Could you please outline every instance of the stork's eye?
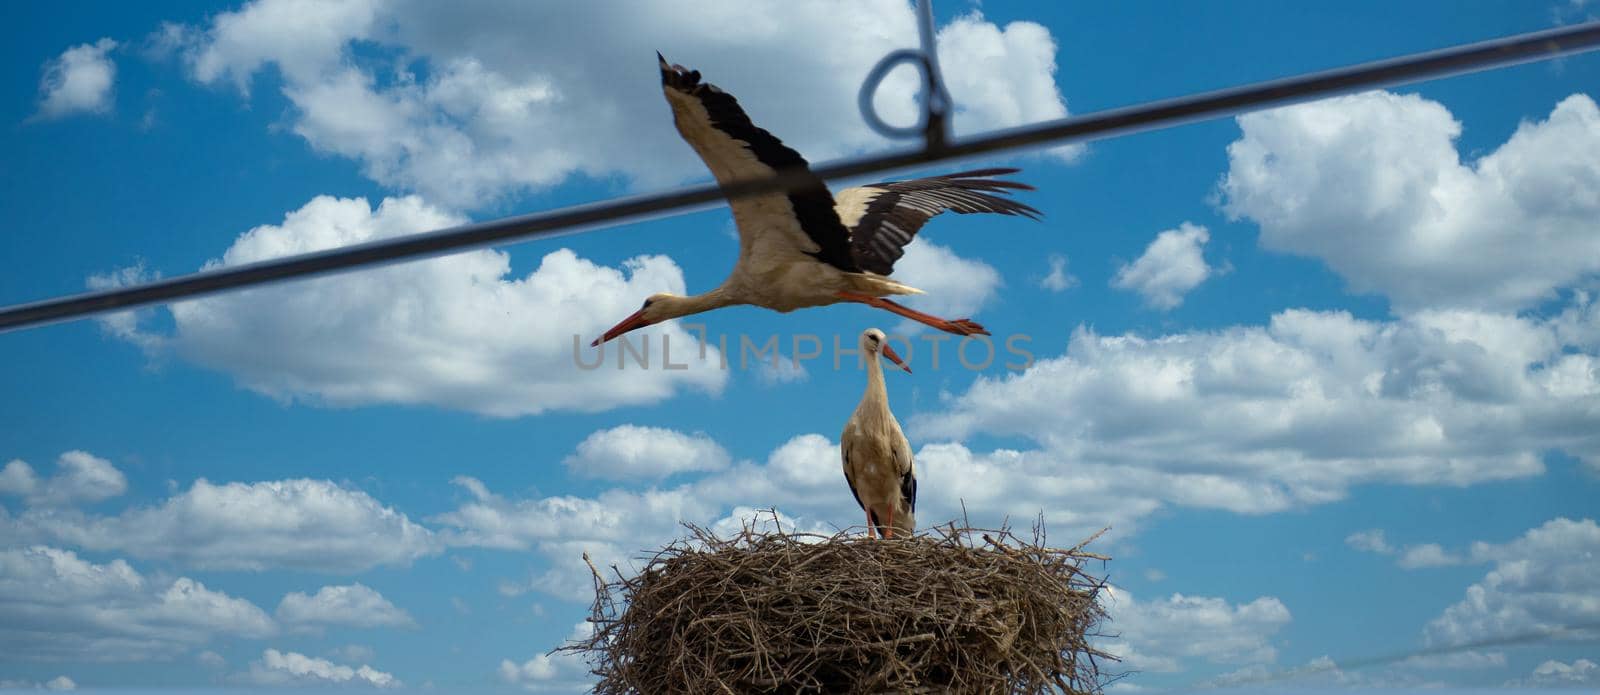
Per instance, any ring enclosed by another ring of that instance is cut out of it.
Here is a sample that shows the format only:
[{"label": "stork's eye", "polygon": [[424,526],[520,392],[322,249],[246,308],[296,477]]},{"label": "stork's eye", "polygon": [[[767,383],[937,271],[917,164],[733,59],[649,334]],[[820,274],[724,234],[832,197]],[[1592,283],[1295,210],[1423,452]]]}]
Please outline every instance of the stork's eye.
[{"label": "stork's eye", "polygon": [[870,334],[869,339],[873,344],[875,344],[879,343],[879,338],[875,335],[871,335]]},{"label": "stork's eye", "polygon": [[641,310],[648,309],[651,305],[653,301],[652,299],[646,299],[641,306]]}]

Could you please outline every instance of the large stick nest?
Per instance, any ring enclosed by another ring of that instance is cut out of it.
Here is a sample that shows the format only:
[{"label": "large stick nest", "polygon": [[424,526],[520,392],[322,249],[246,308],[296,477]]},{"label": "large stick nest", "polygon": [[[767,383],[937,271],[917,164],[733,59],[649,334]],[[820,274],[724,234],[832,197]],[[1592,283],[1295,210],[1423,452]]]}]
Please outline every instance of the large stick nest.
[{"label": "large stick nest", "polygon": [[1104,684],[1096,660],[1110,658],[1087,641],[1105,615],[1096,598],[1104,583],[1084,572],[1086,561],[1108,559],[1081,549],[1045,548],[1041,529],[1027,542],[1007,530],[958,528],[954,524],[907,539],[871,540],[856,534],[821,535],[758,531],[750,526],[727,540],[690,525],[690,535],[657,552],[638,574],[608,581],[597,571],[592,637],[560,648],[585,655],[599,680],[595,693],[812,692],[1098,693]]}]

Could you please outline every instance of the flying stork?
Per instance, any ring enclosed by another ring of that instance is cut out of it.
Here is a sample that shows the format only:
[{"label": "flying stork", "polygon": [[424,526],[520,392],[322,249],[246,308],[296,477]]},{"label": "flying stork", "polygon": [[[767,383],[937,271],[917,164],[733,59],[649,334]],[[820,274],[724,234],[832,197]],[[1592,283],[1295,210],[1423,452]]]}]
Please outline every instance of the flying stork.
[{"label": "flying stork", "polygon": [[897,531],[909,536],[915,527],[914,511],[916,502],[917,484],[911,447],[890,408],[879,355],[887,358],[909,373],[910,369],[888,344],[884,332],[872,327],[860,336],[860,353],[867,361],[868,382],[860,402],[845,427],[840,439],[843,470],[848,484],[858,504],[866,513],[868,538],[875,531],[884,538],[892,539]]},{"label": "flying stork", "polygon": [[750,304],[781,312],[851,301],[877,307],[957,335],[989,334],[983,327],[967,319],[948,320],[911,309],[885,298],[922,292],[886,277],[922,225],[940,212],[1014,214],[1036,219],[1041,214],[1030,206],[996,194],[1010,194],[1010,189],[1033,190],[1030,185],[990,177],[1018,172],[1010,168],[985,169],[927,178],[881,183],[845,189],[836,196],[808,168],[804,158],[767,131],[753,125],[734,97],[701,80],[700,73],[665,61],[658,53],[663,89],[680,135],[694,148],[720,184],[766,178],[780,171],[798,173],[805,184],[792,192],[742,196],[729,201],[740,238],[740,255],[729,277],[718,288],[689,298],[662,292],[648,297],[641,308],[591,343],[596,346],[637,328],[730,305]]}]

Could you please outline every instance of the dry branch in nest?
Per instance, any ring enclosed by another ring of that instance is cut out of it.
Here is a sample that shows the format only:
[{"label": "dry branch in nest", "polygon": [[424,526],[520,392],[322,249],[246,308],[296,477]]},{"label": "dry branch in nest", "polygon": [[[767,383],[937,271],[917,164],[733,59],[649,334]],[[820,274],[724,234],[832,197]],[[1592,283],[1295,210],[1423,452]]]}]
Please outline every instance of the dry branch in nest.
[{"label": "dry branch in nest", "polygon": [[1045,548],[1040,528],[1028,542],[1007,530],[957,528],[953,524],[909,539],[870,540],[856,534],[821,535],[758,531],[749,526],[728,540],[689,525],[690,536],[657,552],[637,575],[608,581],[597,572],[592,637],[560,648],[586,657],[599,680],[595,693],[894,692],[1015,693],[1098,693],[1104,684],[1096,660],[1113,658],[1094,649],[1087,641],[1105,615],[1096,598],[1104,583],[1084,572],[1085,561],[1108,559],[1081,549]]}]

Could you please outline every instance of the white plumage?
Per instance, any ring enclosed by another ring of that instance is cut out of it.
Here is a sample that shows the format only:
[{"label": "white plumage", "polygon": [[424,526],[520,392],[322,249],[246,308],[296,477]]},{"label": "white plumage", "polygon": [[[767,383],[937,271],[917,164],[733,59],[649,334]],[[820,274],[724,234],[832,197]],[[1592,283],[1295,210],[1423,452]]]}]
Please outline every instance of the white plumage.
[{"label": "white plumage", "polygon": [[846,479],[857,502],[866,513],[869,538],[875,531],[881,536],[892,539],[896,532],[909,536],[915,528],[914,514],[917,490],[917,482],[911,446],[889,406],[880,355],[910,371],[888,344],[883,332],[873,327],[860,336],[860,351],[867,362],[868,382],[860,402],[845,427],[840,439],[842,464]]}]

